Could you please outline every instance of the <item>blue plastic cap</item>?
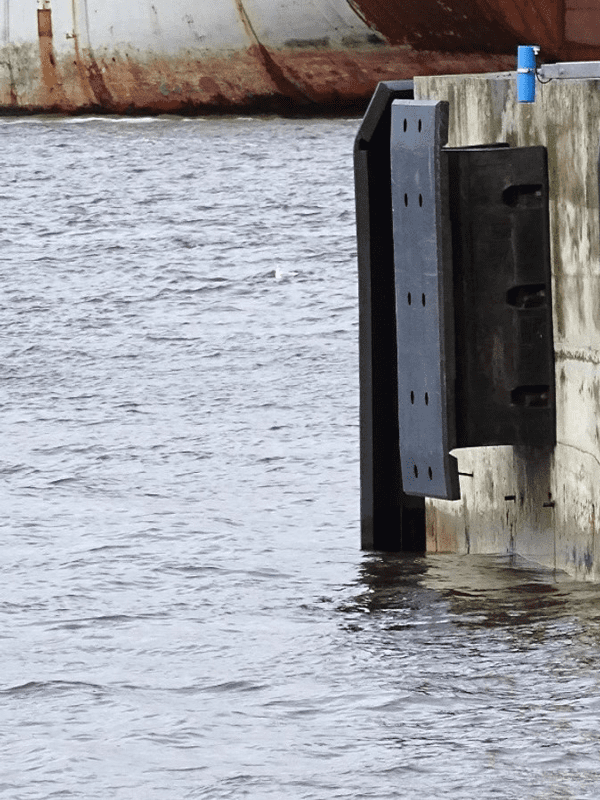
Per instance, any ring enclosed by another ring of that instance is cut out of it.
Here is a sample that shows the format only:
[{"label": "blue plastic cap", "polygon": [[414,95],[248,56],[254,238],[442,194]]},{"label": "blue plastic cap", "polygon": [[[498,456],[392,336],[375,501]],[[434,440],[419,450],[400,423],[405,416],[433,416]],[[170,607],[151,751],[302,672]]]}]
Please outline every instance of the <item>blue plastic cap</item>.
[{"label": "blue plastic cap", "polygon": [[517,71],[517,98],[519,103],[531,103],[535,102],[536,65],[536,54],[539,48],[532,45],[526,45],[524,46],[518,46]]}]

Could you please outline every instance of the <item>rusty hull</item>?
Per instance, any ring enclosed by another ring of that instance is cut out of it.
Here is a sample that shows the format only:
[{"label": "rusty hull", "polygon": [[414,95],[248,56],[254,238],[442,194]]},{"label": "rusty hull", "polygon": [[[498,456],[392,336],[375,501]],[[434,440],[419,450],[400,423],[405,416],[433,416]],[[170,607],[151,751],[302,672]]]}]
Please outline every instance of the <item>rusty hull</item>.
[{"label": "rusty hull", "polygon": [[[380,80],[411,78],[415,75],[473,73],[514,69],[516,46],[525,41],[539,43],[546,60],[600,58],[600,0],[531,0],[527,5],[518,0],[375,0],[314,0],[306,12],[290,0],[220,0],[231,21],[231,36],[216,25],[209,47],[194,28],[196,43],[188,36],[195,18],[208,19],[209,0],[157,0],[145,16],[153,15],[145,41],[137,32],[132,18],[130,40],[114,36],[111,22],[119,7],[111,0],[38,0],[38,8],[11,10],[11,0],[0,0],[4,5],[4,44],[0,49],[0,112],[129,113],[317,112],[362,109]],[[31,24],[23,21],[21,33],[13,35],[10,14],[31,14]],[[279,29],[288,7],[292,26],[298,24],[298,37]],[[122,13],[117,21],[127,33],[127,15]],[[142,5],[136,9],[138,28]],[[222,47],[214,39],[222,34]]]},{"label": "rusty hull", "polygon": [[226,57],[212,56],[195,61],[177,57],[149,59],[143,63],[130,55],[117,52],[104,57],[83,57],[75,64],[65,60],[53,65],[47,52],[42,52],[43,76],[35,96],[29,99],[8,92],[0,94],[0,104],[30,112],[51,111],[55,112],[100,111],[117,114],[138,113],[170,113],[279,112],[339,110],[362,107],[371,95],[378,81],[410,77],[428,71],[433,58],[442,73],[464,73],[508,69],[514,59],[505,55],[492,59],[481,54],[462,55],[397,51],[393,48],[385,48],[381,51],[348,54],[328,51],[266,52],[253,45],[245,51]]}]

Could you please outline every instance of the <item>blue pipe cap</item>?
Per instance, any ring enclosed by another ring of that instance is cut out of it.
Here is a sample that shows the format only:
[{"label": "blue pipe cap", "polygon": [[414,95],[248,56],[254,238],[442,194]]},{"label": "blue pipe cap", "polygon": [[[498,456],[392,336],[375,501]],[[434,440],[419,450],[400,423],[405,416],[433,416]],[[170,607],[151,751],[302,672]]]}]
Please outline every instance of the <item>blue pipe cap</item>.
[{"label": "blue pipe cap", "polygon": [[531,103],[535,102],[536,77],[536,56],[539,52],[540,48],[536,45],[524,45],[518,46],[517,69],[517,98],[519,103]]}]

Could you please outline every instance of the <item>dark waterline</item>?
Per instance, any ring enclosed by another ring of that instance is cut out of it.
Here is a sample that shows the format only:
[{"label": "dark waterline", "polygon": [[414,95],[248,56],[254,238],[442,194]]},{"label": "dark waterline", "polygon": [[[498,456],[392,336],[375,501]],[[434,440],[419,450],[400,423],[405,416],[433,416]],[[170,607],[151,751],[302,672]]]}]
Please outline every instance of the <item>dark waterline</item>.
[{"label": "dark waterline", "polygon": [[0,121],[4,188],[0,188],[1,282],[2,559],[1,796],[8,798],[281,798],[596,798],[600,780],[598,725],[600,636],[599,589],[509,558],[362,554],[359,550],[357,315],[352,149],[357,120],[36,118]]}]

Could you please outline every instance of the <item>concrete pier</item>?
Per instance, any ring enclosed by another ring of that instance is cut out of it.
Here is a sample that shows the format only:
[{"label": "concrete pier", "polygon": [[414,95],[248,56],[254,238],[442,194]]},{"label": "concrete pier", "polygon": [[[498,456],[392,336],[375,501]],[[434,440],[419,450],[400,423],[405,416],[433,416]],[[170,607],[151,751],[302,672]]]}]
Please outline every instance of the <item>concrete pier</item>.
[{"label": "concrete pier", "polygon": [[537,101],[531,105],[517,104],[515,73],[415,78],[415,99],[448,100],[450,116],[448,147],[459,147],[505,142],[513,146],[545,145],[548,151],[553,317],[556,378],[557,445],[551,448],[485,447],[453,450],[459,464],[461,501],[426,500],[427,551],[432,552],[481,553],[514,553],[549,567],[565,570],[575,577],[600,580],[600,235],[599,202],[600,79],[555,79],[537,86]]}]

